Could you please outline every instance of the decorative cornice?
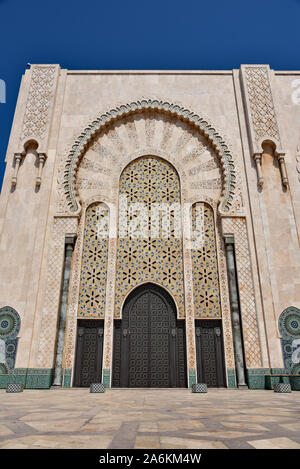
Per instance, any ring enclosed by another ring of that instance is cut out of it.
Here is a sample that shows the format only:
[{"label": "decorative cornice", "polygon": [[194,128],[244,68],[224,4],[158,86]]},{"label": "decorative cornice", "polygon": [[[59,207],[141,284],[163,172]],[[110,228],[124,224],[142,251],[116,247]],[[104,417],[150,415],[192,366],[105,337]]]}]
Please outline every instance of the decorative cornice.
[{"label": "decorative cornice", "polygon": [[181,106],[158,100],[148,99],[143,99],[117,107],[102,115],[97,118],[89,125],[85,129],[76,140],[68,156],[65,167],[64,178],[64,188],[67,201],[69,207],[72,212],[76,212],[80,208],[75,186],[77,169],[88,144],[91,140],[101,129],[115,121],[131,114],[142,112],[148,110],[154,110],[159,112],[177,116],[179,119],[189,123],[200,130],[208,139],[215,149],[220,159],[223,175],[222,193],[219,206],[220,212],[228,212],[231,206],[236,184],[236,173],[234,161],[229,149],[222,137],[219,134],[209,123],[198,115]]}]

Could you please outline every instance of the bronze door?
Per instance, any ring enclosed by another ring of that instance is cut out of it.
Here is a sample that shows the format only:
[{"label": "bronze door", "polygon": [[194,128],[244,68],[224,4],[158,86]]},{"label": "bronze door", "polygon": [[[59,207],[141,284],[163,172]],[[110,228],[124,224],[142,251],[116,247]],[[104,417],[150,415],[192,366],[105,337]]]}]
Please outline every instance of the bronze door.
[{"label": "bronze door", "polygon": [[184,321],[177,321],[175,304],[170,296],[164,289],[152,284],[146,284],[134,290],[125,302],[122,321],[115,321],[114,348],[113,373],[113,386],[120,387],[186,387],[185,343]]},{"label": "bronze door", "polygon": [[225,387],[224,358],[223,343],[222,336],[221,321],[217,320],[196,320],[195,324],[196,344],[197,370],[197,382],[206,383],[208,387]]},{"label": "bronze door", "polygon": [[101,382],[102,374],[103,341],[104,322],[103,320],[78,320],[76,356],[74,380],[74,386],[79,387],[89,387],[91,383],[97,383]]}]

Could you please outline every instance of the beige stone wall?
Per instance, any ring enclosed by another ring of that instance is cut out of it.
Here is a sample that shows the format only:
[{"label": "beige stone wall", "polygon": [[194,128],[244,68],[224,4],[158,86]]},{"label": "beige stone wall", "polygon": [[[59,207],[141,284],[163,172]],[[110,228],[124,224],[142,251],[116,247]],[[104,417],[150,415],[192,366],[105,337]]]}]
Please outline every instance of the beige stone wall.
[{"label": "beige stone wall", "polygon": [[[54,66],[52,71],[34,65],[23,77],[6,159],[7,167],[0,202],[1,241],[0,306],[13,306],[21,316],[20,342],[16,367],[51,368],[54,360],[55,334],[62,269],[64,234],[77,231],[79,211],[72,214],[65,201],[63,179],[67,158],[79,135],[95,118],[119,106],[144,99],[156,99],[176,104],[205,118],[225,141],[233,158],[237,179],[233,203],[227,217],[239,217],[240,222],[233,222],[238,237],[242,229],[243,246],[239,246],[240,259],[237,263],[241,289],[245,270],[251,292],[241,309],[248,315],[250,307],[252,321],[243,320],[247,345],[257,343],[257,355],[253,358],[248,354],[250,367],[282,367],[282,361],[277,322],[281,311],[289,306],[300,307],[299,233],[300,223],[300,174],[297,170],[297,147],[300,143],[299,125],[300,117],[300,98],[297,104],[297,83],[300,73],[267,71],[268,80],[254,95],[251,108],[245,71],[149,72],[66,71]],[[83,209],[90,201],[113,202],[117,196],[118,181],[122,169],[135,158],[148,153],[163,157],[172,163],[180,175],[183,198],[190,202],[209,200],[216,210],[224,179],[218,155],[212,144],[194,127],[171,115],[148,111],[138,115],[121,118],[100,132],[88,147],[77,172],[77,188]],[[278,168],[272,159],[262,157],[262,172],[265,182],[262,191],[257,187],[257,174],[253,154],[261,149],[259,140],[264,137],[274,138],[284,155],[289,186],[283,189]],[[69,339],[66,344],[65,365],[70,368],[73,362],[77,295],[80,270],[80,230],[78,244],[74,252],[69,301]],[[220,283],[224,322],[224,333],[227,365],[232,368],[233,364],[226,271],[221,243],[218,238]],[[271,114],[272,126],[261,130],[255,121],[255,101],[270,100],[272,96]],[[24,143],[32,138],[40,145],[35,152],[25,156],[19,170],[15,190],[11,189],[11,179],[14,174],[14,155],[22,152]],[[35,190],[38,154],[46,154],[40,190]],[[42,104],[29,94],[36,86]],[[111,283],[113,274],[113,248],[110,258]],[[54,215],[65,218],[54,221]]]},{"label": "beige stone wall", "polygon": [[[300,275],[298,266],[300,261],[299,238],[299,201],[300,189],[296,167],[296,154],[298,142],[297,125],[300,119],[300,108],[293,96],[293,83],[300,75],[296,73],[283,73],[271,71],[268,66],[243,66],[239,77],[236,76],[237,87],[241,86],[241,93],[244,97],[244,106],[239,109],[244,150],[245,171],[247,180],[251,218],[254,238],[253,242],[258,270],[258,283],[260,290],[259,301],[262,307],[262,315],[265,325],[267,340],[267,353],[271,368],[282,367],[281,351],[278,328],[278,320],[282,311],[289,306],[300,306]],[[260,155],[263,187],[258,187],[257,171],[253,157],[255,153]],[[279,161],[280,153],[283,157],[288,179],[288,186],[283,185]],[[262,141],[268,141],[277,148],[272,156],[262,148]],[[247,78],[245,68],[251,69],[251,73]]]},{"label": "beige stone wall", "polygon": [[[54,169],[56,158],[56,150],[62,102],[63,78],[58,78],[59,66],[38,66],[26,71],[23,77],[6,158],[7,165],[2,190],[0,203],[1,225],[0,255],[2,268],[0,283],[0,305],[10,305],[17,310],[21,318],[21,326],[16,367],[36,366],[36,356],[31,360],[30,355],[34,346],[35,328],[42,313],[37,301],[43,293],[43,276],[45,272],[45,254],[48,250],[46,244],[49,215],[53,211],[51,199]],[[38,188],[36,184],[39,156],[46,153],[47,158],[42,174],[42,184]],[[12,178],[15,173],[15,155],[22,153],[22,160],[17,176],[17,185],[12,187]],[[36,151],[28,151],[25,157],[24,144],[33,140],[39,145]]]}]

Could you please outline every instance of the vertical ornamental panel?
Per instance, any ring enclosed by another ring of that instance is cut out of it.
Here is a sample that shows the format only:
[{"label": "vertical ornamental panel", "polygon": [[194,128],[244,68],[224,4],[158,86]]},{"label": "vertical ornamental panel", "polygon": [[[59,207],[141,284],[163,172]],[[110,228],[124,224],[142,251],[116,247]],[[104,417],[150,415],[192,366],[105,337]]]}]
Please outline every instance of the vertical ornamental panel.
[{"label": "vertical ornamental panel", "polygon": [[180,200],[180,185],[178,175],[171,165],[156,157],[148,156],[134,161],[124,169],[120,179],[120,195],[125,206],[120,213],[120,221],[117,260],[116,290],[115,303],[115,319],[120,318],[122,305],[127,294],[136,286],[147,281],[153,281],[167,288],[173,295],[178,307],[178,314],[179,318],[184,318],[184,298]]},{"label": "vertical ornamental panel", "polygon": [[[218,272],[214,217],[212,208],[209,205],[197,203],[192,208],[192,224],[194,236],[197,236],[198,241],[192,250],[193,279],[194,295],[194,304],[195,318],[199,319],[201,318],[214,319],[221,318],[221,311]],[[203,217],[196,215],[202,212]],[[203,227],[197,226],[203,223]],[[199,210],[202,205],[202,210]]]},{"label": "vertical ornamental panel", "polygon": [[108,250],[108,226],[109,214],[108,209],[105,204],[95,203],[88,207],[86,213],[86,217],[83,246],[81,276],[80,283],[79,298],[78,317],[82,318],[97,319],[104,319],[105,309],[106,281]]},{"label": "vertical ornamental panel", "polygon": [[42,311],[41,324],[42,325],[39,337],[39,342],[37,360],[38,368],[52,368],[53,364],[53,358],[55,351],[55,346],[58,314],[61,289],[62,276],[64,260],[65,240],[66,233],[76,233],[77,229],[77,218],[73,218],[55,217],[53,221],[48,258],[47,273],[44,303]]}]

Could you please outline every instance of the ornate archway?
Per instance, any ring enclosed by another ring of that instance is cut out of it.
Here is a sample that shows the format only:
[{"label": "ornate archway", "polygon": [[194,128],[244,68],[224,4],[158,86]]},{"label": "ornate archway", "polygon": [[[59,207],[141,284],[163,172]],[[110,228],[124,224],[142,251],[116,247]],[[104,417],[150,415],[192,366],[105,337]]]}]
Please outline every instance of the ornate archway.
[{"label": "ornate archway", "polygon": [[[183,108],[173,105],[164,107],[162,102],[149,100],[137,103],[121,109],[119,114],[114,112],[106,114],[104,120],[96,119],[75,143],[70,153],[65,169],[64,200],[68,200],[69,210],[63,202],[62,213],[76,216],[80,215],[81,202],[84,210],[91,195],[113,204],[118,198],[118,177],[130,164],[146,155],[152,155],[159,160],[167,162],[181,178],[181,203],[192,203],[199,198],[212,204],[214,212],[218,206],[223,215],[236,209],[236,196],[232,204],[235,186],[235,170],[234,163],[227,146],[213,128],[202,119],[197,120],[195,114],[186,112]],[[113,319],[120,317],[126,283],[126,293],[147,280],[155,282],[155,278],[150,276],[144,278],[141,268],[132,272],[123,271],[118,278],[115,267],[118,260],[118,240],[111,240],[109,246],[109,256],[107,272],[106,319],[105,327],[103,373],[103,381],[110,387],[111,378]],[[184,272],[185,283],[182,289],[180,280],[180,298],[175,298],[174,291],[178,290],[178,284],[173,288],[157,279],[157,283],[165,286],[174,297],[178,308],[178,318],[186,317],[188,330],[193,330],[194,318],[193,298],[190,292],[193,287],[191,264],[186,253]],[[196,379],[196,371],[194,336],[194,332],[189,335],[188,360],[189,385]],[[80,230],[77,252],[81,255],[79,243],[82,238]],[[151,267],[148,263],[144,270],[151,274]],[[132,273],[138,274],[136,279],[129,278]],[[175,269],[177,275],[183,269]],[[115,303],[115,290],[118,295]],[[170,274],[174,272],[164,272]]]},{"label": "ornate archway", "polygon": [[233,158],[227,145],[224,140],[214,127],[198,115],[180,106],[163,101],[149,99],[132,102],[113,109],[106,113],[101,115],[88,126],[84,130],[77,139],[69,154],[65,165],[64,176],[64,190],[70,212],[76,212],[79,207],[79,202],[76,190],[76,174],[80,161],[90,142],[100,130],[106,127],[111,123],[129,115],[143,112],[149,110],[154,110],[167,115],[177,116],[179,120],[185,121],[195,128],[199,129],[200,133],[205,135],[210,143],[215,149],[220,161],[223,174],[222,183],[222,194],[219,203],[219,210],[226,213],[230,210],[231,204],[233,199],[236,183],[236,171]]}]

